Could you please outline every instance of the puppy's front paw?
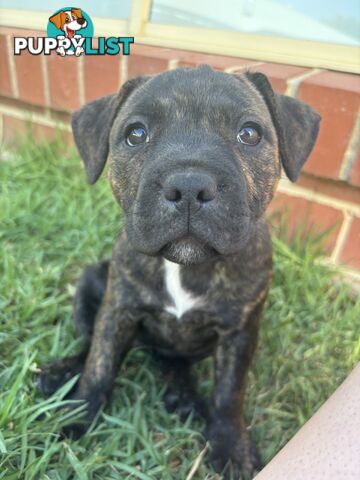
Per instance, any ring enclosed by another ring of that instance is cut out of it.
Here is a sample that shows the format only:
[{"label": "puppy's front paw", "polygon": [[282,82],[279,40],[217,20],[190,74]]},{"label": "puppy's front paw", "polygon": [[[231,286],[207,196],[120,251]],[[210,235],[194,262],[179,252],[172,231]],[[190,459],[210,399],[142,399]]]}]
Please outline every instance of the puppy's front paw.
[{"label": "puppy's front paw", "polygon": [[79,57],[83,52],[84,54],[84,48],[80,47],[77,47],[75,52],[75,56]]},{"label": "puppy's front paw", "polygon": [[77,390],[77,391],[68,397],[67,396],[67,400],[73,400],[76,402],[72,402],[65,408],[68,410],[75,410],[80,408],[78,407],[83,407],[83,410],[80,415],[80,418],[73,422],[63,427],[61,432],[65,437],[73,439],[78,439],[87,431],[94,419],[97,413],[101,406],[101,403],[97,397],[87,397],[83,395]]},{"label": "puppy's front paw", "polygon": [[63,358],[41,366],[40,371],[35,381],[37,389],[45,396],[49,396],[53,394],[68,381],[82,371],[83,367],[83,361],[81,355]]},{"label": "puppy's front paw", "polygon": [[211,448],[210,458],[210,462],[212,466],[217,473],[223,473],[226,480],[234,480],[251,479],[260,470],[261,466],[260,457],[248,431],[245,429],[240,429],[227,421],[223,422],[220,420],[213,423],[210,427],[207,433]]}]

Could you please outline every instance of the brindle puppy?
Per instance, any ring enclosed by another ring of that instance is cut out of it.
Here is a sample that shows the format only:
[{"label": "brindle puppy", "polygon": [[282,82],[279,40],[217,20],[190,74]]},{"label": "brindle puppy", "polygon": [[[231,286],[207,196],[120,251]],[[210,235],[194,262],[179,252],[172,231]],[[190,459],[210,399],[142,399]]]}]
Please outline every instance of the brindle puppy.
[{"label": "brindle puppy", "polygon": [[[205,406],[195,393],[190,371],[193,362],[210,355],[215,356],[216,374],[213,404],[208,416],[207,435],[211,443],[211,461],[216,471],[221,471],[227,466],[238,477],[242,471],[252,472],[259,467],[258,456],[244,421],[243,409],[246,375],[255,350],[260,314],[270,285],[272,264],[271,243],[264,213],[273,195],[283,167],[288,177],[295,181],[316,140],[320,118],[309,106],[295,99],[274,93],[265,76],[259,73],[248,73],[238,76],[217,72],[206,66],[195,69],[180,69],[152,77],[141,77],[128,81],[118,93],[94,101],[74,113],[72,125],[75,141],[85,165],[90,183],[94,183],[101,175],[108,157],[110,183],[114,194],[125,215],[126,227],[117,242],[110,262],[87,267],[78,288],[75,300],[75,321],[85,340],[85,349],[81,354],[43,367],[39,383],[45,393],[52,393],[70,377],[81,372],[81,377],[71,398],[87,401],[87,422],[91,421],[101,405],[109,399],[120,363],[134,344],[150,345],[157,351],[168,380],[165,402],[169,409],[179,408],[183,415],[194,409],[205,415]],[[73,425],[67,431],[73,434],[81,433],[82,425]]]}]

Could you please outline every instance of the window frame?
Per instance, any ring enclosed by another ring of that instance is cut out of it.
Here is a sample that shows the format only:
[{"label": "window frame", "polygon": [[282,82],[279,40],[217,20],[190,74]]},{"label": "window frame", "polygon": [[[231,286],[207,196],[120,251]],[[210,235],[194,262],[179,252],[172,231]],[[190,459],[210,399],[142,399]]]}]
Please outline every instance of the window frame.
[{"label": "window frame", "polygon": [[[94,23],[96,35],[105,36],[131,35],[135,37],[135,42],[148,45],[238,57],[260,61],[327,69],[360,74],[360,47],[286,38],[204,28],[159,24],[150,22],[151,0],[132,0],[131,12],[129,19],[116,19],[97,17],[92,17]],[[45,30],[49,13],[42,11],[37,11],[13,9],[0,9],[0,26],[8,26],[38,30]]]}]

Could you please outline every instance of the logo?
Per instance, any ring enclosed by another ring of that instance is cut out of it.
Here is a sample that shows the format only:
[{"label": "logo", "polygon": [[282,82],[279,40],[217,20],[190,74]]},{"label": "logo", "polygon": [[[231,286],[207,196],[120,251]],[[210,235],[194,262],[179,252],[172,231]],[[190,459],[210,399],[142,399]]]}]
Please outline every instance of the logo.
[{"label": "logo", "polygon": [[53,15],[49,19],[47,27],[47,35],[51,38],[56,38],[62,43],[56,50],[61,56],[70,55],[74,55],[78,56],[85,52],[84,46],[85,38],[93,38],[94,31],[93,24],[89,16],[85,12],[78,8],[65,8],[58,11]]},{"label": "logo", "polygon": [[68,56],[93,55],[115,55],[119,54],[130,55],[130,46],[134,41],[134,37],[99,37],[93,40],[94,30],[93,22],[87,13],[82,9],[75,7],[65,7],[55,12],[49,19],[47,27],[47,37],[14,37],[14,55],[21,55],[22,51],[27,51],[34,56],[40,54],[49,55],[54,51],[62,57]]}]

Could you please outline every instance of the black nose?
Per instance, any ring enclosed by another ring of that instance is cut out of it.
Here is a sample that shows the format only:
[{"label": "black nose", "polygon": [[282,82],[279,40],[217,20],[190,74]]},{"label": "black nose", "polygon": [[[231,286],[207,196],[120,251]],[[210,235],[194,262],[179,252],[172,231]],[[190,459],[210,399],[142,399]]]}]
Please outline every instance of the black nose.
[{"label": "black nose", "polygon": [[77,23],[80,25],[83,25],[85,23],[85,19],[81,17],[77,19]]},{"label": "black nose", "polygon": [[188,202],[191,204],[195,204],[200,205],[211,201],[215,198],[217,191],[217,186],[213,177],[206,173],[194,172],[187,173],[176,173],[168,176],[163,185],[163,190],[166,200],[175,203]]}]

